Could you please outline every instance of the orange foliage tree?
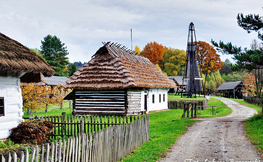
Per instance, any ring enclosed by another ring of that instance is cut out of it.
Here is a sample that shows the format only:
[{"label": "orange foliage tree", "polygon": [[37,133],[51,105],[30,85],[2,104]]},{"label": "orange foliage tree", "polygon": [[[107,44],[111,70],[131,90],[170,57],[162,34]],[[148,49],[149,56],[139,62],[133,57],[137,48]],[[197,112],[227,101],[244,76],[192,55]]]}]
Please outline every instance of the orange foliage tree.
[{"label": "orange foliage tree", "polygon": [[200,76],[202,76],[202,74],[205,74],[205,80],[203,84],[203,88],[205,91],[205,87],[207,76],[210,72],[214,72],[222,67],[223,63],[220,58],[220,56],[216,51],[211,45],[207,43],[202,41],[195,42],[196,46],[195,47],[197,59],[199,65],[200,71]]},{"label": "orange foliage tree", "polygon": [[[63,99],[64,89],[61,85],[53,87],[46,85],[40,85],[32,83],[21,83],[21,87],[23,100],[23,109],[31,113],[32,112],[36,112],[43,109],[48,105],[53,104],[58,104],[63,102]],[[43,81],[41,82],[45,84]]]},{"label": "orange foliage tree", "polygon": [[141,52],[141,56],[142,55],[147,58],[154,64],[159,64],[160,67],[164,66],[159,62],[163,62],[164,61],[163,54],[164,56],[164,51],[165,47],[160,44],[158,44],[158,43],[154,41],[154,42],[147,43],[147,44]]},{"label": "orange foliage tree", "polygon": [[255,75],[254,75],[251,73],[247,75],[245,77],[244,75],[243,82],[243,83],[246,89],[246,93],[250,96],[250,95],[254,96],[255,94],[256,88],[255,84],[256,86],[255,81]]}]

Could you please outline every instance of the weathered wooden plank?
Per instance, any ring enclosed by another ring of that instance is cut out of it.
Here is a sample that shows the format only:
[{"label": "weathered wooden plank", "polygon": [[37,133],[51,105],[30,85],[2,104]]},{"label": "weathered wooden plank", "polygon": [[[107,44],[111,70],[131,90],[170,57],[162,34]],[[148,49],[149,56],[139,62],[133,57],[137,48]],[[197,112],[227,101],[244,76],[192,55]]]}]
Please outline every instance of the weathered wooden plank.
[{"label": "weathered wooden plank", "polygon": [[13,152],[12,156],[13,154],[13,162],[17,162],[17,156],[16,152]]},{"label": "weathered wooden plank", "polygon": [[62,158],[61,155],[62,157],[62,140],[59,140],[58,146],[58,150],[57,161],[59,161],[60,162]]},{"label": "weathered wooden plank", "polygon": [[36,162],[40,161],[39,160],[39,148],[37,144],[36,148],[35,161]]},{"label": "weathered wooden plank", "polygon": [[[24,162],[25,160],[25,158],[24,151],[21,151],[20,160],[20,162]],[[3,161],[2,160],[2,162],[3,162]]]},{"label": "weathered wooden plank", "polygon": [[66,162],[65,161],[67,155],[66,154],[66,143],[67,145],[65,138],[64,137],[63,142],[62,146],[63,144],[62,153],[62,162]]},{"label": "weathered wooden plank", "polygon": [[29,162],[29,154],[27,146],[25,149],[25,162]]},{"label": "weathered wooden plank", "polygon": [[41,149],[40,162],[44,162],[44,152],[45,148],[44,150],[44,145],[41,145]]},{"label": "weathered wooden plank", "polygon": [[46,149],[46,151],[45,162],[49,162],[49,150],[50,152],[49,144],[47,144]]},{"label": "weathered wooden plank", "polygon": [[54,142],[52,142],[51,145],[51,153],[50,162],[53,162],[54,160],[54,153],[55,149]]}]

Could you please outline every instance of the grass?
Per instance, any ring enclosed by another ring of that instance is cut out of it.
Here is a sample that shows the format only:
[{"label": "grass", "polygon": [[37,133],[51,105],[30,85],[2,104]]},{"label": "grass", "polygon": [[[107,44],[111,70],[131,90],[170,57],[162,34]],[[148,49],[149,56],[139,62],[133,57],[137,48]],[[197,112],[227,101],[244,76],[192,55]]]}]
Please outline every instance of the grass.
[{"label": "grass", "polygon": [[[228,108],[227,107],[224,103],[219,100],[214,98],[210,98],[208,104],[207,104],[208,106],[209,107],[204,110],[202,110],[202,114],[201,116],[199,111],[198,110],[199,114],[198,117],[204,118],[215,117],[220,117],[225,116],[232,113],[232,109]],[[212,106],[216,106],[216,115],[213,115],[212,112]]]},{"label": "grass", "polygon": [[[187,128],[197,121],[185,118],[181,119],[183,113],[183,109],[174,109],[171,110],[156,112],[149,114],[150,118],[150,141],[147,142],[140,147],[136,148],[131,154],[122,159],[122,161],[128,162],[141,161],[145,161],[154,162],[161,158],[176,141],[180,136],[186,132]],[[227,108],[225,104],[220,101],[216,99],[210,98],[208,105],[209,106],[213,105],[217,105],[217,115],[212,115],[212,108],[210,107],[202,111],[202,117],[208,117],[223,116],[231,113],[231,109]],[[66,111],[67,115],[71,115],[72,109],[59,109],[50,111],[47,113],[43,112],[33,113],[35,115],[61,115],[62,112]],[[180,96],[170,95],[168,97],[169,101],[179,100],[183,99],[184,100],[204,100],[204,97],[190,98],[181,98]],[[24,116],[29,115],[25,113]]]},{"label": "grass", "polygon": [[242,99],[232,99],[232,100],[237,102],[248,107],[255,109],[259,114],[257,114],[245,121],[244,122],[246,135],[254,146],[256,147],[257,151],[261,154],[263,154],[263,125],[262,123],[263,119],[262,110],[261,106],[251,104],[247,102]]},{"label": "grass", "polygon": [[[55,105],[52,105],[48,106],[48,112],[46,112],[46,108],[43,107],[40,111],[36,112],[33,112],[30,114],[35,116],[37,115],[37,116],[41,115],[42,117],[42,115],[47,116],[59,116],[63,113],[61,112],[66,112],[67,116],[70,115],[72,115],[72,108],[69,108],[70,101],[64,101],[63,103],[62,110],[61,107],[59,104]],[[23,118],[27,118],[31,115],[26,111],[24,111],[24,112]]]},{"label": "grass", "polygon": [[[122,159],[122,161],[127,162],[141,161],[154,162],[161,158],[175,142],[181,135],[185,133],[188,127],[197,121],[185,118],[181,119],[183,113],[183,109],[174,109],[172,110],[163,111],[150,114],[150,141],[147,142],[140,147],[136,148],[133,153],[129,155]],[[212,115],[212,108],[210,107],[202,111],[202,117],[215,117],[224,116],[229,114],[233,111],[231,109],[226,107],[227,106],[218,99],[210,98],[207,106],[217,105],[217,115]],[[170,96],[169,100],[178,97]]]},{"label": "grass", "polygon": [[171,101],[186,100],[205,100],[205,98],[203,97],[199,97],[197,94],[196,98],[188,98],[184,96],[182,98],[180,95],[168,94],[168,100]]},{"label": "grass", "polygon": [[250,107],[254,109],[258,112],[261,112],[262,110],[261,106],[251,104],[247,102],[242,99],[230,99],[237,102],[248,107]]},{"label": "grass", "polygon": [[263,117],[262,113],[260,113],[252,117],[244,122],[245,124],[245,129],[246,135],[250,140],[253,145],[255,145],[255,146],[260,154],[263,154],[263,127],[262,120],[263,122]]},{"label": "grass", "polygon": [[[182,114],[184,110],[178,109],[173,109],[175,110],[170,110],[158,112],[151,114],[150,115],[150,141],[147,142],[140,147],[137,148],[133,151],[134,152],[121,160],[127,162],[141,161],[145,161],[154,162],[161,158],[161,156],[167,152],[168,150],[182,134],[184,134],[189,126],[196,122],[196,121],[188,119],[181,119]],[[177,119],[174,121],[172,120]]]}]

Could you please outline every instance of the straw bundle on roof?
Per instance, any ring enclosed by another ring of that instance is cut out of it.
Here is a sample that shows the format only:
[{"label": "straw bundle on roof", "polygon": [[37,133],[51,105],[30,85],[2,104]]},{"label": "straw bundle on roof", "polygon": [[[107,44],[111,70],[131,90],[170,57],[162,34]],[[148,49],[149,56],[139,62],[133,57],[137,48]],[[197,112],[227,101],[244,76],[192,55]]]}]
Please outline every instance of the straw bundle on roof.
[{"label": "straw bundle on roof", "polygon": [[13,73],[21,73],[25,72],[28,73],[37,74],[41,73],[46,76],[52,76],[54,72],[52,68],[39,56],[18,42],[8,37],[1,33],[0,34],[0,71],[8,72]]},{"label": "straw bundle on roof", "polygon": [[155,65],[151,63],[148,59],[141,56],[137,56],[128,51],[112,45],[105,44],[104,46],[100,48],[89,62],[82,67],[72,76],[66,81],[65,87],[77,89],[82,90],[112,90],[133,88],[137,87],[144,88],[174,88],[175,84],[170,81]]}]

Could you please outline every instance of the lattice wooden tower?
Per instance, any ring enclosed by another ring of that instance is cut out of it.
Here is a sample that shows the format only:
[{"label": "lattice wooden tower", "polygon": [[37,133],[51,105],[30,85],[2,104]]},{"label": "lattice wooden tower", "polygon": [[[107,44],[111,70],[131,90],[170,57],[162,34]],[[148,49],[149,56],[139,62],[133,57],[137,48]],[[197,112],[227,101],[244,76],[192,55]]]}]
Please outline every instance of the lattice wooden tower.
[{"label": "lattice wooden tower", "polygon": [[189,26],[188,38],[187,47],[187,56],[186,63],[185,74],[183,78],[183,81],[187,83],[185,92],[190,96],[194,95],[192,94],[202,93],[201,83],[200,80],[203,79],[199,76],[199,72],[198,68],[196,55],[195,48],[196,37],[195,30],[193,22],[191,22]]}]

